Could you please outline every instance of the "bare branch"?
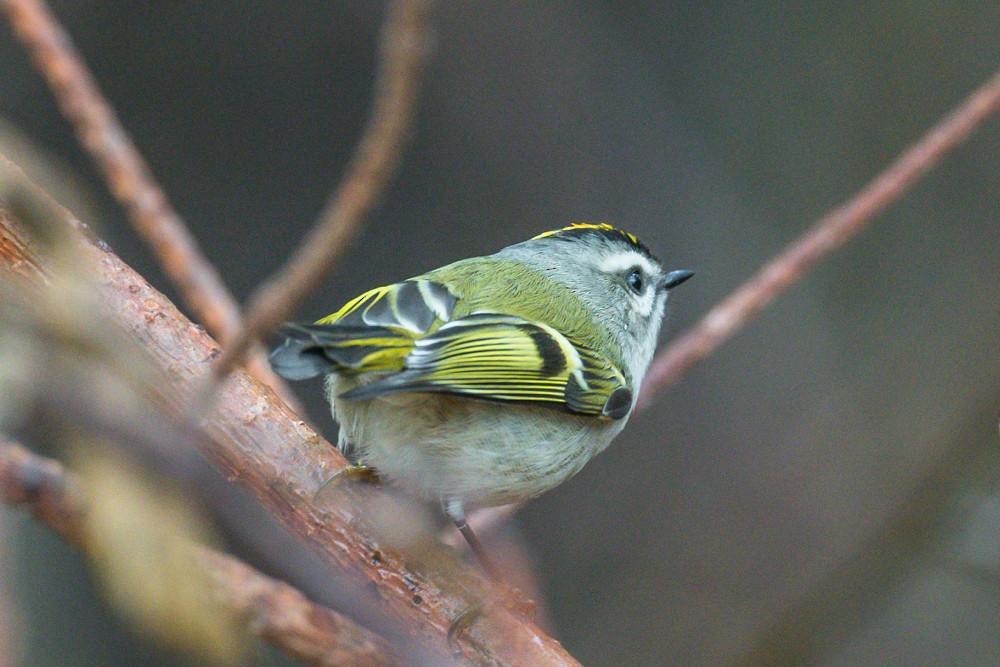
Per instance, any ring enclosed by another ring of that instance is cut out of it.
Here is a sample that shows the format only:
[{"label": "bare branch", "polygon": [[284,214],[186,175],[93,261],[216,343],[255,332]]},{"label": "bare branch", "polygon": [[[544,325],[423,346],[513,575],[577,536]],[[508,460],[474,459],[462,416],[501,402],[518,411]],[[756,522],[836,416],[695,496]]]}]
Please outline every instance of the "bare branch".
[{"label": "bare branch", "polygon": [[309,601],[300,591],[282,582],[263,575],[239,560],[223,553],[200,547],[195,550],[196,557],[208,569],[218,586],[214,593],[216,600],[237,612],[246,622],[254,634],[308,663],[328,667],[372,667],[404,664],[384,640],[339,614]]},{"label": "bare branch", "polygon": [[[444,662],[455,651],[476,664],[577,665],[559,645],[522,616],[494,600],[506,601],[511,595],[494,589],[479,573],[454,560],[454,556],[430,540],[424,551],[403,553],[384,543],[348,505],[317,506],[311,501],[323,482],[346,463],[341,455],[261,385],[242,372],[233,372],[222,386],[215,408],[206,417],[204,427],[210,438],[196,441],[204,456],[229,479],[236,480],[290,533],[337,574],[336,579],[358,579],[365,582],[364,594],[357,598],[369,608],[369,615],[385,621],[381,627],[403,627]],[[163,376],[152,389],[164,406],[178,412],[189,404],[192,387],[219,350],[212,339],[185,319],[174,306],[105,247],[92,238],[79,238],[72,256],[90,272],[113,322],[141,345]],[[18,222],[0,208],[0,270],[8,281],[19,280],[26,290],[44,286],[50,267]],[[447,632],[455,619],[474,606],[484,610],[450,643]]]},{"label": "bare branch", "polygon": [[[92,75],[74,48],[69,36],[42,0],[3,0],[3,8],[16,34],[47,81],[63,114],[73,126],[81,143],[101,170],[111,191],[126,211],[132,225],[158,258],[166,273],[194,314],[216,338],[224,342],[230,340],[242,327],[238,304],[229,292],[215,268],[202,253],[193,237],[156,182],[144,160],[99,89]],[[262,349],[257,349],[248,367],[253,375],[276,390],[292,406],[298,405],[283,381],[272,372]]]},{"label": "bare branch", "polygon": [[54,530],[58,535],[71,544],[80,548],[84,548],[84,516],[83,501],[75,480],[68,479],[62,465],[56,461],[33,455],[30,451],[4,437],[0,437],[0,501],[6,504],[25,507],[34,517]]},{"label": "bare branch", "polygon": [[373,109],[362,138],[348,167],[346,175],[324,209],[315,225],[283,267],[257,289],[250,299],[245,314],[245,327],[228,345],[214,367],[216,377],[222,377],[240,363],[248,347],[290,316],[305,297],[342,256],[396,169],[412,123],[423,69],[431,51],[433,36],[430,18],[434,4],[431,0],[398,0],[391,5],[382,35]]},{"label": "bare branch", "polygon": [[[208,572],[215,587],[211,594],[217,602],[234,611],[246,624],[253,634],[314,665],[366,667],[401,664],[384,640],[327,608],[312,603],[297,590],[282,582],[269,578],[229,555],[198,545],[192,545],[192,556]],[[78,481],[56,461],[35,455],[19,445],[0,438],[0,502],[21,506],[74,546],[86,550],[85,504]]]},{"label": "bare branch", "polygon": [[654,360],[644,382],[637,408],[646,408],[654,396],[678,380],[688,369],[707,356],[740,329],[775,298],[795,283],[830,253],[842,246],[865,227],[873,217],[899,198],[916,181],[1000,108],[1000,71],[968,98],[849,201],[822,217],[802,236],[711,311],[694,327],[678,338]]}]

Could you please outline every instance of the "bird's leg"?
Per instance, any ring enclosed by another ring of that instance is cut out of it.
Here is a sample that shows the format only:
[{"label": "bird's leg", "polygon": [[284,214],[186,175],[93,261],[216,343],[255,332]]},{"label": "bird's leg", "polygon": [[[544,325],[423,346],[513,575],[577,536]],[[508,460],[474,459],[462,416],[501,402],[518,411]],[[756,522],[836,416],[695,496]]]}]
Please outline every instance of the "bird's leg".
[{"label": "bird's leg", "polygon": [[482,568],[497,587],[500,597],[492,602],[482,601],[473,605],[459,614],[451,624],[448,631],[448,640],[450,645],[481,616],[488,605],[499,601],[506,609],[525,615],[533,620],[535,616],[536,606],[532,600],[525,599],[518,589],[507,584],[500,578],[500,572],[487,555],[483,546],[467,522],[462,502],[453,498],[442,501],[443,509],[464,537]]},{"label": "bird's leg", "polygon": [[449,499],[443,503],[446,514],[451,518],[457,528],[463,536],[483,569],[493,582],[502,583],[498,570],[487,555],[484,548],[472,529],[467,522],[463,503],[455,499]]},{"label": "bird's leg", "polygon": [[[492,581],[497,583],[501,582],[498,571],[486,554],[485,550],[472,529],[467,522],[463,503],[456,499],[450,499],[442,502],[445,513],[449,516],[465,539],[483,569]],[[449,645],[452,645],[458,635],[467,630],[477,618],[483,614],[483,604],[475,604],[458,615],[449,627],[447,635]]]}]

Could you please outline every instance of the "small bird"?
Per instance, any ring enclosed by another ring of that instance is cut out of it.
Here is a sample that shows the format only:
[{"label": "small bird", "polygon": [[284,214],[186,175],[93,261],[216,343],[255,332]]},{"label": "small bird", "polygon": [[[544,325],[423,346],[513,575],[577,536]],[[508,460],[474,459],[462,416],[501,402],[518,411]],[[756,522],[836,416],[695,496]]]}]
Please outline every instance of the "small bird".
[{"label": "small bird", "polygon": [[574,224],[510,246],[493,255],[465,259],[402,282],[369,290],[314,324],[285,324],[283,344],[270,355],[271,365],[284,379],[299,380],[327,374],[326,387],[334,418],[340,425],[338,447],[386,480],[420,496],[438,500],[485,565],[488,561],[464,517],[468,508],[500,505],[532,499],[573,476],[623,429],[635,405],[634,400],[654,352],[669,291],[694,275],[685,269],[666,272],[647,247],[631,234],[607,224]]}]

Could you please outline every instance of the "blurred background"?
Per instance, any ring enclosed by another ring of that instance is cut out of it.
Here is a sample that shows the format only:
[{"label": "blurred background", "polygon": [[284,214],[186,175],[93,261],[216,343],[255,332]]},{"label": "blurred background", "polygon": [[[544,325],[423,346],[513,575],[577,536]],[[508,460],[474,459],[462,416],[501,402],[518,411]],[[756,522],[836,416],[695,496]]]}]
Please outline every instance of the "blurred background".
[{"label": "blurred background", "polygon": [[[1000,167],[1000,125],[995,118],[872,225],[635,419],[613,446],[572,481],[527,506],[515,520],[532,555],[555,636],[584,664],[1000,665]],[[665,340],[683,330],[828,209],[848,198],[1000,65],[1000,5],[994,2],[700,3],[592,2],[444,3],[414,138],[399,173],[349,256],[298,315],[305,320],[325,315],[358,292],[575,221],[611,222],[638,234],[670,268],[693,268],[698,276],[673,296]],[[51,2],[153,170],[230,286],[241,300],[287,257],[341,175],[368,112],[381,4],[365,2],[218,2],[207,3],[135,2]],[[135,637],[99,602],[79,555],[31,520],[5,508],[7,578],[25,626],[23,665],[186,664]],[[138,243],[7,27],[0,28],[0,112],[6,153],[23,133],[74,175],[77,193],[60,197],[144,275],[173,296],[150,254]],[[315,422],[335,438],[318,383],[295,386]]]}]

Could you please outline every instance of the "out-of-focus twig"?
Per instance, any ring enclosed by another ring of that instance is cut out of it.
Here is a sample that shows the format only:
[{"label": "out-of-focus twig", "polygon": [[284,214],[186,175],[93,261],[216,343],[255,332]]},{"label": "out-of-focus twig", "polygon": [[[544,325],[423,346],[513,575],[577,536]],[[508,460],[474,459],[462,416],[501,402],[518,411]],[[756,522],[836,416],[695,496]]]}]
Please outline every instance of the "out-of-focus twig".
[{"label": "out-of-focus twig", "polygon": [[[242,328],[238,306],[214,267],[202,253],[196,241],[155,180],[144,160],[99,89],[92,75],[74,48],[69,36],[42,0],[3,0],[2,6],[15,32],[46,79],[64,115],[72,124],[82,144],[102,171],[111,191],[125,209],[132,225],[152,250],[196,318],[219,340],[227,342]],[[294,408],[297,404],[284,382],[272,372],[262,348],[254,352],[248,366],[253,375],[273,388]]]},{"label": "out-of-focus twig", "polygon": [[241,362],[248,347],[290,316],[303,299],[344,254],[349,244],[396,169],[412,123],[424,66],[429,56],[434,38],[431,22],[433,0],[397,0],[391,4],[381,39],[373,108],[363,135],[348,166],[346,174],[322,212],[318,221],[283,267],[256,290],[250,299],[245,312],[244,328],[227,346],[214,367],[217,377],[222,377]]},{"label": "out-of-focus twig", "polygon": [[62,465],[56,461],[35,455],[25,448],[5,437],[0,436],[0,502],[11,505],[24,507],[37,519],[47,525],[66,541],[75,546],[85,549],[84,510],[82,496],[75,480],[68,478]]},{"label": "out-of-focus twig", "polygon": [[[191,556],[209,573],[209,581],[214,583],[213,598],[242,617],[251,632],[310,664],[326,666],[372,667],[401,664],[384,640],[328,609],[310,602],[296,589],[262,574],[232,556],[198,545],[191,545]],[[86,509],[79,482],[57,462],[34,454],[9,440],[0,439],[0,502],[23,507],[74,546],[87,550]]]},{"label": "out-of-focus twig", "polygon": [[205,565],[218,586],[213,593],[216,599],[243,617],[254,634],[308,663],[328,667],[359,667],[394,666],[404,664],[383,639],[328,608],[312,603],[298,590],[278,580],[267,577],[236,558],[204,547],[196,547],[195,557]]},{"label": "out-of-focus twig", "polygon": [[734,334],[776,297],[796,282],[826,256],[846,243],[880,212],[897,199],[926,172],[1000,108],[1000,71],[992,77],[856,195],[818,220],[809,230],[722,302],[716,306],[693,328],[678,338],[656,357],[645,379],[636,408],[646,408],[654,396],[678,380],[684,372],[703,359]]}]

